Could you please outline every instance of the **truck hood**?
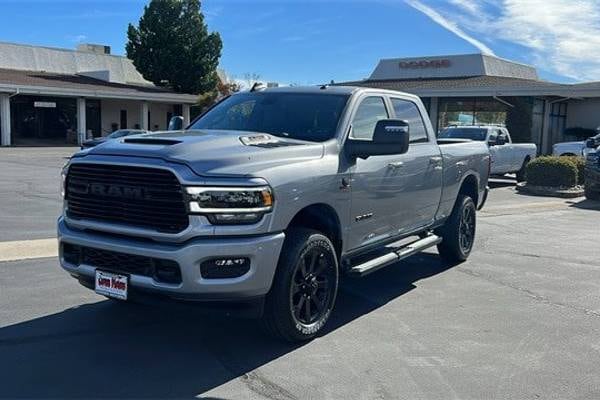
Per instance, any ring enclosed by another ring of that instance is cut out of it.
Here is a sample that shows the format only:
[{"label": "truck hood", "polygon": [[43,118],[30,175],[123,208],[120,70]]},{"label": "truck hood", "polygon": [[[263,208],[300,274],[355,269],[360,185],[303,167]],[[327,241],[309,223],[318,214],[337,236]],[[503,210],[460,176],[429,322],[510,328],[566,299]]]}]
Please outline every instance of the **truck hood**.
[{"label": "truck hood", "polygon": [[206,130],[189,130],[185,131],[156,132],[148,134],[131,136],[116,140],[111,140],[85,151],[79,155],[96,155],[156,158],[188,165],[197,174],[203,176],[254,176],[262,170],[279,165],[297,163],[322,157],[324,149],[323,144],[278,137],[266,134],[240,131]]}]

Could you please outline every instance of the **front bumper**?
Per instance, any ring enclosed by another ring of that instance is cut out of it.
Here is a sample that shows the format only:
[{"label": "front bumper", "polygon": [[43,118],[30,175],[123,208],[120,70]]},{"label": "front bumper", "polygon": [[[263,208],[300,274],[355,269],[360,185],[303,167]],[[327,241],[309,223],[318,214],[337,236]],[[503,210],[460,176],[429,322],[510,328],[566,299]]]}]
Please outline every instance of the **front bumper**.
[{"label": "front bumper", "polygon": [[[173,284],[158,282],[153,277],[130,274],[129,285],[132,290],[153,293],[179,300],[241,300],[264,296],[270,289],[285,236],[283,232],[258,236],[232,238],[226,237],[196,238],[180,244],[145,241],[127,237],[89,232],[70,228],[61,216],[58,222],[59,257],[62,268],[82,282],[89,282],[94,279],[96,266],[84,264],[77,265],[67,262],[63,255],[63,243],[122,253],[175,261],[179,265],[181,272],[181,283]],[[250,261],[250,270],[240,277],[224,279],[206,279],[201,276],[200,264],[204,261],[215,257],[247,257]]]}]

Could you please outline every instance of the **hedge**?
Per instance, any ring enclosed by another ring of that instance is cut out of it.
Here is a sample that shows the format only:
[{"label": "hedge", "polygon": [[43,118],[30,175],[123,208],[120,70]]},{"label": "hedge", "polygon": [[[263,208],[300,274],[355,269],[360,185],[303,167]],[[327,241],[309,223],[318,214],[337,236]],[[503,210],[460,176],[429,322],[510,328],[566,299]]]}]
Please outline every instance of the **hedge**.
[{"label": "hedge", "polygon": [[571,159],[572,157],[543,156],[534,159],[527,165],[526,169],[527,185],[558,187],[572,187],[578,185],[578,169],[576,165]]},{"label": "hedge", "polygon": [[566,159],[572,162],[577,167],[578,173],[578,179],[577,181],[579,185],[583,185],[584,183],[585,173],[585,169],[586,161],[584,157],[576,156],[566,156],[561,158]]}]

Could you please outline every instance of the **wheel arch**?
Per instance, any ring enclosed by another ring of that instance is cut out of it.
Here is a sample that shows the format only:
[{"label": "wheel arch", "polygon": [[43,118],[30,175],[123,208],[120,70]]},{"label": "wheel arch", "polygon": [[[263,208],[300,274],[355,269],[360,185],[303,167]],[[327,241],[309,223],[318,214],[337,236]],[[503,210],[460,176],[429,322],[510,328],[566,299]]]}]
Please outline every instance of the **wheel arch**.
[{"label": "wheel arch", "polygon": [[478,206],[479,196],[479,181],[477,177],[473,174],[468,174],[463,180],[461,186],[459,190],[458,195],[466,195],[472,198],[473,202],[474,202],[476,207]]},{"label": "wheel arch", "polygon": [[314,229],[322,233],[330,239],[335,248],[338,260],[342,252],[342,243],[343,245],[342,230],[339,215],[333,207],[324,203],[316,203],[307,206],[298,211],[290,221],[286,229],[287,230],[293,227],[301,227]]}]

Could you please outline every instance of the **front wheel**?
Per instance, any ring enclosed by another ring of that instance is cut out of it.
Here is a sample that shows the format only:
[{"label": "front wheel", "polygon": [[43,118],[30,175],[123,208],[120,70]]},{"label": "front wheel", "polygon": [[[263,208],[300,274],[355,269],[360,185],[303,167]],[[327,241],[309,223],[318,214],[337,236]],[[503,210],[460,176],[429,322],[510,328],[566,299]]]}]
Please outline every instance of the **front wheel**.
[{"label": "front wheel", "polygon": [[331,242],[328,238],[317,231],[309,229],[291,229],[287,235],[272,286],[266,300],[263,321],[268,331],[277,336],[291,342],[305,341],[313,338],[327,322],[333,309],[338,289],[339,269],[335,250]]},{"label": "front wheel", "polygon": [[471,197],[460,194],[451,215],[442,227],[435,232],[443,238],[442,242],[437,246],[440,256],[445,260],[449,262],[461,262],[466,260],[470,254],[475,240],[476,224],[476,207]]}]

